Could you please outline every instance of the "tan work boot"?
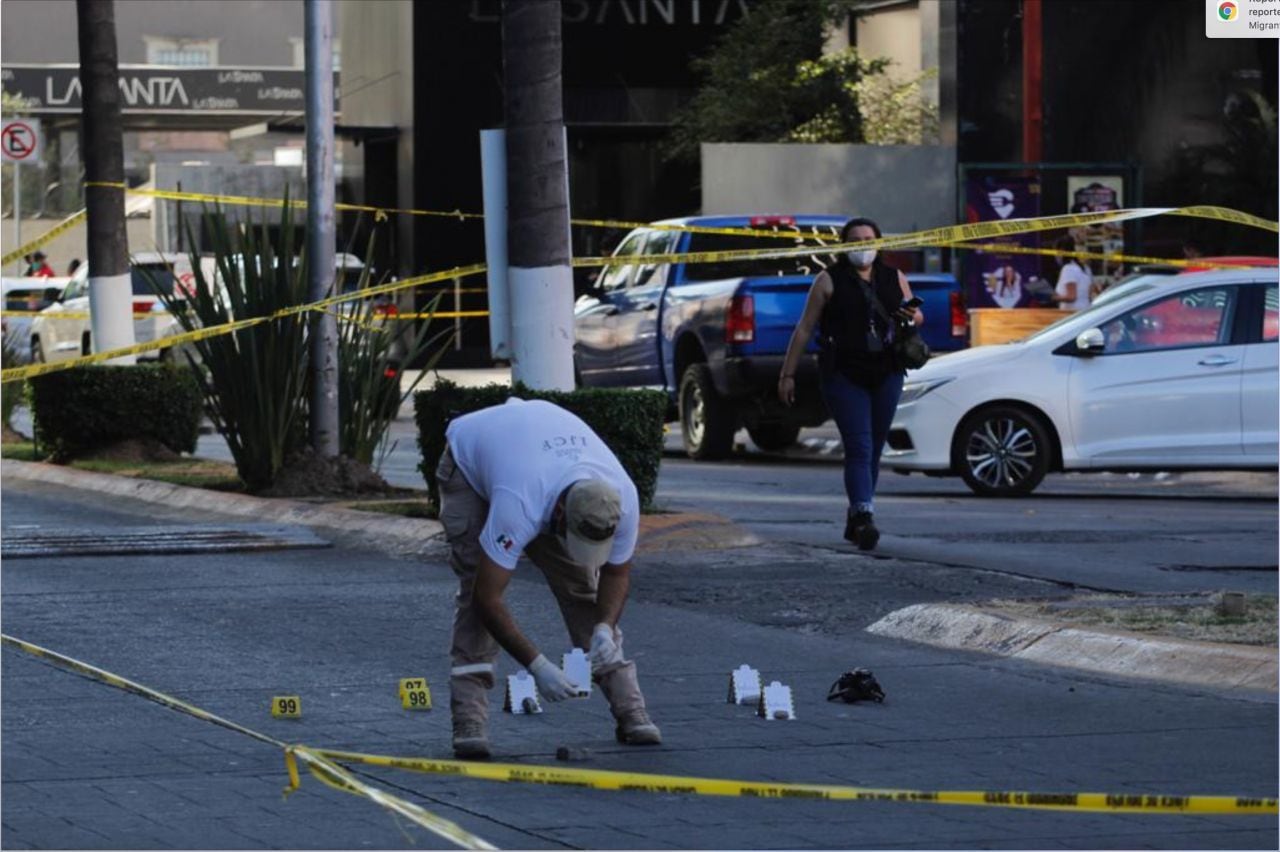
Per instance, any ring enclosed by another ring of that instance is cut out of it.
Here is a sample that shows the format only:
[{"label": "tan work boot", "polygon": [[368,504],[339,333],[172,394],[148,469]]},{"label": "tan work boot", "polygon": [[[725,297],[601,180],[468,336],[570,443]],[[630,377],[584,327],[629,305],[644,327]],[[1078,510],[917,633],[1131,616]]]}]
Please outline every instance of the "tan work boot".
[{"label": "tan work boot", "polygon": [[645,709],[641,708],[624,713],[617,721],[616,736],[618,742],[630,745],[654,745],[661,744],[662,740],[659,728],[652,722]]},{"label": "tan work boot", "polygon": [[484,721],[472,719],[454,720],[452,743],[455,756],[460,759],[487,759],[491,757],[491,749]]}]

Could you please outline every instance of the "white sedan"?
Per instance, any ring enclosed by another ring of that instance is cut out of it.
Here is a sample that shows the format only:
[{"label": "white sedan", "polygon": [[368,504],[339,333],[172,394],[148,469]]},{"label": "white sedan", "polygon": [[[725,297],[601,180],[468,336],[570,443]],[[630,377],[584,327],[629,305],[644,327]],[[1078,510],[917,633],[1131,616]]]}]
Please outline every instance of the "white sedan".
[{"label": "white sedan", "polygon": [[1018,342],[974,348],[934,358],[921,369],[909,374],[883,457],[883,466],[896,471],[961,476],[975,493],[986,496],[1015,496],[1030,493],[1049,471],[1277,469],[1280,410],[1277,271],[1273,268],[1215,271],[1170,277],[1071,315]]},{"label": "white sedan", "polygon": [[[31,358],[36,362],[55,362],[86,355],[93,351],[90,336],[90,302],[88,290],[89,268],[85,262],[68,281],[58,301],[41,310],[32,323],[29,330]],[[131,284],[135,342],[147,342],[180,332],[178,320],[169,314],[162,300],[155,294],[153,286],[159,286],[167,292],[190,288],[194,280],[189,255],[153,252],[140,252],[131,256]],[[139,356],[139,360],[172,357],[172,350],[152,350]],[[201,259],[208,280],[214,272],[211,259]]]}]

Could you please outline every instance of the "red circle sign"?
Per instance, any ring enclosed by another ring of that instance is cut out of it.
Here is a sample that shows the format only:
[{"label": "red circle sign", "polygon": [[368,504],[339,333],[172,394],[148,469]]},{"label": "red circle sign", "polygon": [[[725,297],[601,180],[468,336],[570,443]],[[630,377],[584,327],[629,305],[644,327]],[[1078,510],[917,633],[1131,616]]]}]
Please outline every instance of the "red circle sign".
[{"label": "red circle sign", "polygon": [[0,135],[0,144],[7,158],[15,160],[23,160],[35,153],[37,145],[37,136],[35,130],[29,125],[22,122],[11,122],[5,126]]}]

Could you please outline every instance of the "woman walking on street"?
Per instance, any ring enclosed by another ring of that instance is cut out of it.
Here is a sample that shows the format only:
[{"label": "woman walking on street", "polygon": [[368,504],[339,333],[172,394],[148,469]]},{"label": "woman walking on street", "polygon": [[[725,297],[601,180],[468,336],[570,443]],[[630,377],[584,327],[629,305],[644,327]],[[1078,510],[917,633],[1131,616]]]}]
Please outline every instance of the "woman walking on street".
[{"label": "woman walking on street", "polygon": [[[924,320],[903,273],[881,261],[876,250],[848,251],[829,268],[819,273],[811,286],[802,315],[789,342],[778,384],[779,399],[788,407],[795,402],[795,371],[816,327],[820,342],[819,371],[821,394],[841,433],[844,450],[844,482],[849,504],[844,537],[864,551],[874,549],[880,536],[874,521],[874,497],[881,453],[902,391],[904,370],[894,359],[891,347],[898,322],[919,324]],[[847,243],[878,239],[882,232],[872,220],[856,217],[843,225],[840,241]]]}]

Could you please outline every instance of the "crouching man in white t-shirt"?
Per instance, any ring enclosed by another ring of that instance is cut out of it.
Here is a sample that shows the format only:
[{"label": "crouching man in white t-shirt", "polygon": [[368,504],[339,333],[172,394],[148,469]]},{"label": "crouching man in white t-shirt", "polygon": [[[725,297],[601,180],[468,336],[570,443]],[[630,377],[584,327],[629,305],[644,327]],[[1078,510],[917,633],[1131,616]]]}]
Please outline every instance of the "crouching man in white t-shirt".
[{"label": "crouching man in white t-shirt", "polygon": [[631,560],[638,536],[639,506],[636,488],[611,450],[580,418],[547,401],[512,400],[453,419],[446,431],[448,446],[436,468],[441,498],[440,519],[451,548],[451,564],[459,579],[452,637],[451,702],[454,753],[460,758],[487,758],[492,754],[487,732],[488,692],[495,684],[494,662],[500,646],[529,670],[544,701],[558,701],[583,692],[523,634],[502,598],[522,552],[528,556],[544,575],[557,600],[574,647],[589,649],[593,681],[602,689],[617,722],[616,735],[619,742],[636,745],[661,743],[660,731],[647,714],[634,663],[624,658],[619,620],[628,594]]}]

